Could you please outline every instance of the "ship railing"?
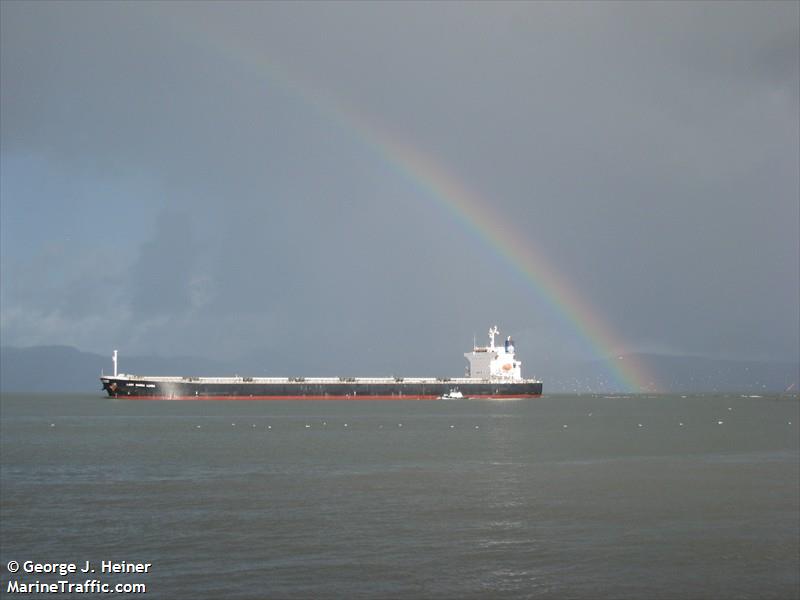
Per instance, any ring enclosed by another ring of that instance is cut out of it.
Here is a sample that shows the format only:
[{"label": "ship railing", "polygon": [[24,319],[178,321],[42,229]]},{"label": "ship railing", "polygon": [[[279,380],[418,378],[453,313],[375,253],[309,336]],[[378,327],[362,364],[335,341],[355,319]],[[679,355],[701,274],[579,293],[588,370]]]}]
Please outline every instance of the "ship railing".
[{"label": "ship railing", "polygon": [[186,383],[219,384],[244,383],[249,384],[330,384],[348,383],[367,384],[396,384],[401,382],[405,384],[437,384],[446,383],[452,385],[474,383],[541,383],[540,379],[484,378],[472,378],[468,377],[454,378],[419,377],[373,377],[369,378],[345,377],[246,377],[239,376],[227,377],[205,377],[120,375],[117,377],[137,381],[150,381],[158,383]]}]

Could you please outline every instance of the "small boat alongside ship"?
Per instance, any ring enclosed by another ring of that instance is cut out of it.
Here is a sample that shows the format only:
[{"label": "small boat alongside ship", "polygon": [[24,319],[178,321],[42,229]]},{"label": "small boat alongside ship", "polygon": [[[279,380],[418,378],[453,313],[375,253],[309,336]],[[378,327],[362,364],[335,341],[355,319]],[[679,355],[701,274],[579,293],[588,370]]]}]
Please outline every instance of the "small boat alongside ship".
[{"label": "small boat alongside ship", "polygon": [[238,377],[150,376],[118,373],[118,350],[113,351],[113,375],[101,375],[100,380],[104,391],[112,398],[163,400],[424,400],[478,398],[529,398],[542,396],[542,382],[537,379],[524,379],[521,374],[521,363],[516,357],[514,343],[510,335],[500,347],[494,343],[499,330],[496,326],[489,330],[489,345],[480,347],[474,344],[472,351],[464,354],[468,364],[465,377],[458,378],[390,377],[379,378],[361,377]]}]

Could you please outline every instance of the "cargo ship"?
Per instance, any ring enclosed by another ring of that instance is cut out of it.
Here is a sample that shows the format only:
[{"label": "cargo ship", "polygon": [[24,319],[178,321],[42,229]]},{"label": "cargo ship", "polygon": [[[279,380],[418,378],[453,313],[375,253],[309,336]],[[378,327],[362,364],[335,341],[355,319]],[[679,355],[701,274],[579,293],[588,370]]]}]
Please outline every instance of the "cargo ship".
[{"label": "cargo ship", "polygon": [[465,377],[454,378],[394,377],[238,377],[149,376],[118,373],[118,350],[112,351],[113,375],[101,375],[100,380],[105,391],[110,398],[165,400],[420,400],[486,398],[529,398],[541,396],[543,383],[537,379],[524,379],[521,374],[521,362],[516,358],[514,343],[510,335],[501,346],[494,343],[499,331],[496,325],[489,330],[489,345],[480,347],[474,344],[472,350],[464,354],[468,364]]}]

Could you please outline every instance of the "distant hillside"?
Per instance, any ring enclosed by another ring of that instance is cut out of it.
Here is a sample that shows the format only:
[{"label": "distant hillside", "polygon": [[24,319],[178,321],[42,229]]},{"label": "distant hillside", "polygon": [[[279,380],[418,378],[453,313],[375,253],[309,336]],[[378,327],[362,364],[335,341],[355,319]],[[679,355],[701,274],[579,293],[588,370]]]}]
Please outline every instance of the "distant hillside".
[{"label": "distant hillside", "polygon": [[768,362],[714,359],[699,357],[687,357],[648,355],[642,355],[638,358],[655,373],[659,389],[681,392],[701,391],[706,392],[742,391],[747,392],[769,391],[782,392],[791,386],[795,393],[800,382],[800,363],[782,362]]},{"label": "distant hillside", "polygon": [[[788,362],[733,361],[695,357],[682,357],[658,355],[633,355],[653,376],[654,389],[663,392],[687,393],[740,392],[783,392],[792,385],[796,393],[800,383],[800,364]],[[98,378],[102,368],[108,373],[112,367],[110,357],[80,351],[69,346],[41,346],[26,348],[6,347],[0,348],[0,392],[101,392]],[[608,364],[603,361],[564,363],[537,362],[528,360],[525,365],[525,375],[539,377],[545,382],[545,393],[604,393],[620,391],[617,384],[609,374]],[[221,362],[189,357],[163,358],[152,356],[125,356],[121,363],[121,369],[126,372],[155,375],[237,375],[236,367]]]},{"label": "distant hillside", "polygon": [[[70,346],[38,346],[29,348],[1,347],[0,352],[0,392],[101,392],[101,387],[98,379],[102,370],[108,373],[113,369],[110,357],[80,351]],[[171,358],[125,356],[120,368],[126,372],[159,375],[232,375],[231,367],[223,363],[200,358],[181,357]]]},{"label": "distant hillside", "polygon": [[[791,386],[796,394],[800,382],[800,363],[741,361],[685,356],[674,356],[647,354],[626,356],[628,360],[633,359],[652,375],[654,390],[662,392],[690,393],[739,392],[784,392]],[[615,385],[610,380],[608,365],[603,360],[570,365],[563,364],[545,365],[536,374],[549,384],[546,388],[552,391],[577,392],[612,392]]]}]

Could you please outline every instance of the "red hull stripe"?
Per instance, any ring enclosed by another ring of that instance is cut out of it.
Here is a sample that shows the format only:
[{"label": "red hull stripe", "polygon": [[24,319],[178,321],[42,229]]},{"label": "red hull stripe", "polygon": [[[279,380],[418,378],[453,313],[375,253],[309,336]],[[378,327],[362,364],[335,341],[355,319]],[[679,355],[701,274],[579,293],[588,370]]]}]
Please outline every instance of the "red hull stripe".
[{"label": "red hull stripe", "polygon": [[[157,400],[218,401],[222,400],[245,401],[292,400],[355,400],[361,401],[378,400],[435,400],[439,397],[435,395],[419,396],[415,395],[393,396],[335,396],[331,395],[323,396],[263,396],[244,395],[230,396],[226,395],[212,396],[130,396],[122,394],[111,398],[130,400]],[[463,399],[470,399],[537,398],[542,394],[516,394],[514,395],[473,395]]]}]

